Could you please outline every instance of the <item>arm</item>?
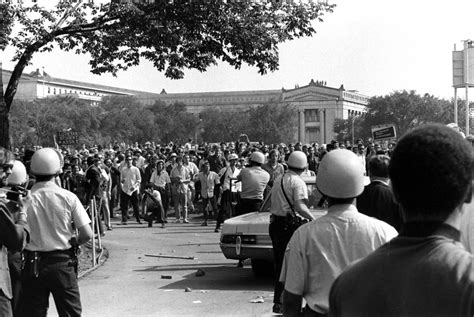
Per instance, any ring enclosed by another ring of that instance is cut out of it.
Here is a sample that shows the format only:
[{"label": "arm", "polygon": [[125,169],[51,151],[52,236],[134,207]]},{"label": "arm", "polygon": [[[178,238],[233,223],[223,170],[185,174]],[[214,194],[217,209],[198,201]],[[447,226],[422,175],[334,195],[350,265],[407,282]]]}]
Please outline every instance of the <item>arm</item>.
[{"label": "arm", "polygon": [[24,228],[24,225],[27,223],[24,221],[18,221],[19,224],[15,224],[9,212],[6,208],[2,207],[0,210],[0,220],[2,232],[0,238],[0,243],[6,246],[9,251],[18,251],[23,248],[24,242],[27,238],[27,233]]},{"label": "arm", "polygon": [[88,241],[92,238],[92,229],[90,225],[88,224],[86,224],[78,228],[78,231],[77,244],[80,245],[87,242]]},{"label": "arm", "polygon": [[290,292],[289,293],[286,289],[283,291],[282,298],[284,316],[293,317],[297,317],[301,315],[302,300],[302,296],[301,295],[297,295]]},{"label": "arm", "polygon": [[295,201],[295,205],[294,207],[296,212],[298,213],[305,218],[309,219],[310,220],[315,220],[314,216],[310,213],[309,209],[307,206],[307,202],[305,199],[302,199]]}]

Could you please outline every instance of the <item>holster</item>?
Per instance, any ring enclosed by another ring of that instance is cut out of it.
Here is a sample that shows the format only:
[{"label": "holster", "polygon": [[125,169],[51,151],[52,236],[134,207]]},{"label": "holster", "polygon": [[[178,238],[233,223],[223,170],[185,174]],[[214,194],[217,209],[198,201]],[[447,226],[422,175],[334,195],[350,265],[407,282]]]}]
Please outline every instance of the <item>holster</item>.
[{"label": "holster", "polygon": [[41,257],[39,252],[26,252],[24,257],[23,260],[23,274],[25,274],[27,278],[37,278],[39,277],[40,265]]}]

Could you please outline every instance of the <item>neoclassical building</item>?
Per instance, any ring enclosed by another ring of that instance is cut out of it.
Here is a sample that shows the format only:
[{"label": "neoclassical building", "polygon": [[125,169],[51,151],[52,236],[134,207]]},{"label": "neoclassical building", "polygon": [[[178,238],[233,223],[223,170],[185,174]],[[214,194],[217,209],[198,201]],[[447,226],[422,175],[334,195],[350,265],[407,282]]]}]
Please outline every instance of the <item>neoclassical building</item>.
[{"label": "neoclassical building", "polygon": [[152,104],[158,99],[169,105],[178,102],[186,104],[189,112],[196,114],[207,109],[236,110],[259,106],[266,104],[277,106],[287,104],[294,107],[298,116],[298,132],[294,139],[304,143],[310,143],[317,142],[321,144],[330,142],[334,137],[333,127],[336,118],[346,119],[365,113],[369,97],[361,94],[356,91],[346,91],[342,85],[338,88],[328,87],[324,81],[317,81],[311,80],[308,85],[301,87],[297,86],[293,89],[242,91],[167,94],[164,90],[157,96],[138,96],[144,104]]},{"label": "neoclassical building", "polygon": [[[16,97],[21,100],[30,100],[46,98],[61,95],[70,95],[80,99],[90,101],[92,107],[98,105],[104,96],[114,95],[119,96],[135,96],[143,104],[152,105],[159,100],[168,105],[180,102],[185,104],[189,112],[196,114],[208,109],[237,110],[269,104],[274,106],[287,105],[294,107],[298,117],[298,131],[293,140],[305,143],[327,143],[334,139],[333,127],[335,119],[347,119],[365,112],[368,101],[368,97],[352,90],[345,90],[342,84],[339,88],[328,87],[324,81],[317,81],[311,80],[309,84],[301,87],[297,86],[293,89],[263,90],[216,92],[188,93],[167,93],[164,89],[159,93],[151,93],[83,82],[67,79],[56,78],[44,72],[38,70],[28,74],[24,74],[21,78]],[[11,75],[11,71],[3,70],[2,79],[4,91]],[[157,91],[161,89],[157,87]]]}]

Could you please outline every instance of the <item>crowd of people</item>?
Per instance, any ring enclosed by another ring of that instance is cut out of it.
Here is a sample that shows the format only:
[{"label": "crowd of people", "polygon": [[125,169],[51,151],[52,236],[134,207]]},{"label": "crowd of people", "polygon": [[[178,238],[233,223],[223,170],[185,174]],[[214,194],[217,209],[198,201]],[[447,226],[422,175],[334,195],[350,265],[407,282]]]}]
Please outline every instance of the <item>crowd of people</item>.
[{"label": "crowd of people", "polygon": [[[25,316],[46,315],[48,298],[52,292],[60,316],[81,316],[81,306],[77,281],[77,247],[86,242],[95,234],[102,235],[113,229],[111,218],[119,216],[121,225],[127,225],[131,216],[140,225],[144,220],[150,228],[157,222],[165,229],[172,207],[175,223],[189,223],[189,213],[203,213],[201,226],[208,226],[211,218],[216,219],[215,233],[227,217],[258,210],[271,191],[271,212],[269,230],[274,252],[276,274],[273,311],[287,316],[422,315],[472,315],[474,311],[474,275],[471,271],[474,222],[471,215],[473,148],[452,128],[439,125],[427,125],[409,132],[397,143],[357,142],[353,145],[334,141],[326,145],[310,144],[271,144],[240,142],[195,145],[191,143],[161,145],[149,142],[127,146],[118,143],[105,147],[15,149],[11,151],[0,148],[0,168],[3,187],[0,197],[0,316]],[[309,210],[307,188],[303,176],[316,176],[316,185],[328,207],[327,214],[317,219]],[[99,213],[95,229],[90,226],[93,208]],[[367,175],[371,183],[363,186]]]}]

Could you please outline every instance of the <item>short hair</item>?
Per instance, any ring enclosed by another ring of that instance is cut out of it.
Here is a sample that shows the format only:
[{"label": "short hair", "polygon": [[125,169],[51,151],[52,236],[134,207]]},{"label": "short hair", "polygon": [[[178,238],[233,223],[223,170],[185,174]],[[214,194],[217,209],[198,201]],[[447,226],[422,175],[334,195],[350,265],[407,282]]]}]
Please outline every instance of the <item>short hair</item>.
[{"label": "short hair", "polygon": [[456,207],[463,203],[470,192],[472,177],[472,157],[470,145],[463,139],[459,133],[448,127],[438,124],[428,124],[415,129],[408,133],[399,141],[394,150],[389,167],[389,174],[396,198],[403,208],[406,217],[439,220],[445,220],[453,211]]},{"label": "short hair", "polygon": [[15,160],[15,156],[14,156],[13,152],[5,148],[1,147],[0,148],[0,163],[3,164],[7,164],[7,163]]},{"label": "short hair", "polygon": [[388,156],[384,155],[374,155],[369,161],[368,169],[369,171],[369,176],[378,177],[388,178],[389,176],[389,165],[390,159]]}]

